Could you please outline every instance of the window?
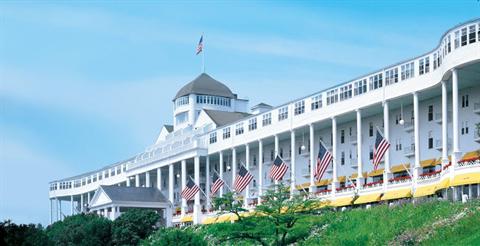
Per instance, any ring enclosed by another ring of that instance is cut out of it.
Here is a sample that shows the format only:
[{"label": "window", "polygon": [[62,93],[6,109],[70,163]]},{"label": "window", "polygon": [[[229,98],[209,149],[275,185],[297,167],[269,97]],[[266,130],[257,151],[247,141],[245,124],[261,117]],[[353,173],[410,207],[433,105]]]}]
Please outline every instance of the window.
[{"label": "window", "polygon": [[465,46],[467,43],[467,28],[462,28],[461,31],[461,46]]},{"label": "window", "polygon": [[382,87],[383,86],[382,79],[382,75],[381,73],[370,77],[369,80],[369,88],[370,90],[374,90]]},{"label": "window", "polygon": [[432,131],[429,131],[428,134],[428,149],[432,149],[433,147],[433,140]]},{"label": "window", "polygon": [[236,124],[235,134],[238,135],[240,135],[244,133],[244,126],[243,122]]},{"label": "window", "polygon": [[419,60],[419,74],[421,75],[429,72],[429,57],[425,57],[425,58]]},{"label": "window", "polygon": [[452,36],[448,35],[447,40],[447,45],[448,53],[452,52],[451,51],[451,37]]},{"label": "window", "polygon": [[286,107],[283,107],[279,109],[278,110],[278,120],[281,121],[287,119],[288,119],[288,106],[284,106]]},{"label": "window", "polygon": [[322,107],[322,95],[317,95],[311,98],[312,103],[311,104],[311,109],[312,111],[318,109]]},{"label": "window", "polygon": [[189,98],[188,96],[184,96],[179,98],[175,101],[175,106],[178,107],[180,106],[189,104]]},{"label": "window", "polygon": [[279,150],[279,154],[282,159],[283,157],[283,148],[280,148]]},{"label": "window", "polygon": [[476,41],[475,36],[476,35],[475,31],[476,27],[475,25],[471,25],[470,27],[469,25],[469,42],[470,44],[475,42]]},{"label": "window", "polygon": [[226,127],[228,128],[224,128],[223,131],[223,139],[227,139],[230,138],[230,127]]},{"label": "window", "polygon": [[348,99],[352,97],[352,84],[348,84],[350,85],[342,86],[340,89],[340,101],[343,101]]},{"label": "window", "polygon": [[327,105],[333,104],[338,102],[338,89],[333,89],[327,92]]},{"label": "window", "polygon": [[467,94],[468,95],[463,95],[462,98],[462,108],[467,108],[469,105],[469,95]]},{"label": "window", "polygon": [[464,121],[462,122],[461,135],[467,135],[469,132],[468,121]]},{"label": "window", "polygon": [[339,135],[341,135],[340,140],[341,144],[344,144],[345,140],[345,130],[341,130],[341,134]]},{"label": "window", "polygon": [[257,166],[257,161],[256,154],[254,154],[253,157],[253,166]]},{"label": "window", "polygon": [[369,124],[369,136],[372,137],[373,137],[373,124],[371,121]]},{"label": "window", "polygon": [[454,43],[455,49],[459,47],[460,41],[460,32],[458,31],[455,32],[455,36]]},{"label": "window", "polygon": [[428,121],[432,121],[433,119],[433,105],[429,105],[428,108]]},{"label": "window", "polygon": [[437,67],[437,55],[435,52],[433,55],[433,69],[435,70]]},{"label": "window", "polygon": [[209,140],[210,144],[216,143],[217,141],[217,133],[215,132],[211,133],[210,132],[210,136]]},{"label": "window", "polygon": [[367,92],[367,80],[365,79],[358,81],[354,83],[354,96],[359,95]]},{"label": "window", "polygon": [[231,103],[230,98],[216,96],[202,95],[197,95],[196,100],[197,103],[200,104],[209,104],[223,106],[230,107],[231,105]]},{"label": "window", "polygon": [[394,69],[387,70],[385,75],[385,79],[386,85],[388,85],[393,84],[398,82],[398,68],[392,68]]},{"label": "window", "polygon": [[262,126],[266,126],[271,124],[271,113],[267,113],[263,115],[262,118]]},{"label": "window", "polygon": [[270,160],[273,161],[275,157],[274,155],[275,155],[273,148],[270,153]]},{"label": "window", "polygon": [[341,154],[341,165],[345,165],[345,152],[342,151]]},{"label": "window", "polygon": [[369,159],[372,160],[373,160],[373,148],[370,144],[369,149]]},{"label": "window", "polygon": [[404,80],[414,77],[414,63],[412,62],[405,64],[401,66],[401,79]]},{"label": "window", "polygon": [[395,120],[395,124],[398,125],[401,119],[401,115],[400,114],[396,114]]},{"label": "window", "polygon": [[395,144],[396,142],[395,147],[396,145],[396,151],[400,151],[402,150],[402,146],[401,139],[399,138],[397,140],[396,138]]},{"label": "window", "polygon": [[299,115],[304,113],[305,111],[305,102],[306,101],[302,100],[297,102],[294,104],[294,115]]},{"label": "window", "polygon": [[257,118],[251,118],[253,119],[249,119],[248,127],[249,131],[253,131],[253,130],[257,129]]},{"label": "window", "polygon": [[478,23],[477,32],[477,39],[480,43],[480,23]]}]

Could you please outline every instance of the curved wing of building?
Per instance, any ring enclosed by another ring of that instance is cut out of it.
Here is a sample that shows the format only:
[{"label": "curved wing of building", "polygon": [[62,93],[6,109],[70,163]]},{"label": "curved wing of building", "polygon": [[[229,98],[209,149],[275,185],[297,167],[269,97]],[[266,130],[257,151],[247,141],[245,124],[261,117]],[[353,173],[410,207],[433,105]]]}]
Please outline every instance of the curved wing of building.
[{"label": "curved wing of building", "polygon": [[[222,195],[233,185],[239,169],[243,165],[254,177],[241,194],[247,208],[254,208],[265,190],[275,183],[267,175],[277,154],[289,167],[282,181],[291,186],[291,192],[305,192],[313,199],[320,199],[336,207],[357,206],[434,196],[456,200],[480,196],[480,19],[476,19],[447,30],[433,50],[420,56],[386,67],[339,85],[275,107],[262,103],[249,109],[247,100],[241,99],[224,84],[204,73],[180,89],[174,98],[173,126],[164,125],[154,144],[132,158],[80,175],[50,182],[51,221],[63,218],[62,204],[68,203],[71,214],[88,211],[100,213],[113,219],[120,214],[125,204],[135,204],[135,201],[116,202],[107,195],[149,189],[141,194],[159,191],[159,201],[150,199],[137,203],[141,207],[154,207],[165,212],[167,223],[208,223],[214,212],[210,211],[210,189],[214,175],[226,182],[215,195]],[[333,156],[320,180],[314,177],[320,145]],[[202,189],[190,202],[183,199],[180,194],[190,178]],[[378,168],[373,165],[374,159],[379,161]],[[143,196],[131,195],[130,200]],[[384,150],[385,142],[391,146]],[[170,205],[167,209],[165,198]]]}]

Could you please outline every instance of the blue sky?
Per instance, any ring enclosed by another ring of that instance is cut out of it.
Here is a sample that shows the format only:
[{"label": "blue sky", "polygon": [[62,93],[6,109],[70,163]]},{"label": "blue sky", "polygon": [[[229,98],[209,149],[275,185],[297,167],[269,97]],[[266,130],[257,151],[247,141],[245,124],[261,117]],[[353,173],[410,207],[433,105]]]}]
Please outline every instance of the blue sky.
[{"label": "blue sky", "polygon": [[251,105],[260,102],[276,105],[323,89],[390,64],[419,55],[434,48],[443,32],[460,22],[479,17],[480,3],[476,0],[458,1],[363,1],[227,2],[191,2],[175,3],[148,1],[96,2],[0,2],[0,220],[10,218],[19,223],[48,223],[48,181],[74,175],[131,157],[153,142],[163,124],[172,122],[172,98],[180,87],[197,76],[201,68],[201,58],[195,55],[195,47],[201,33],[204,33],[206,72],[226,84],[241,97],[251,99]]}]

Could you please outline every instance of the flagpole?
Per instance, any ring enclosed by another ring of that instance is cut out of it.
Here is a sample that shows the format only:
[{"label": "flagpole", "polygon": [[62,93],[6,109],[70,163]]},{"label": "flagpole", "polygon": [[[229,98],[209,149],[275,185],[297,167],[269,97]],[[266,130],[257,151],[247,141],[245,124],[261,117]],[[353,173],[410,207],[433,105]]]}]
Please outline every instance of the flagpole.
[{"label": "flagpole", "polygon": [[[231,189],[232,188],[228,186],[227,182],[224,182],[226,181],[222,179],[222,181],[223,181],[225,186],[231,191],[234,191]],[[218,172],[214,170],[213,170],[218,176],[219,179],[220,177],[220,176]]]},{"label": "flagpole", "polygon": [[[202,43],[203,48],[202,49],[202,73],[205,73],[205,47]],[[202,39],[205,37],[203,33],[202,34]]]},{"label": "flagpole", "polygon": [[[207,196],[203,190],[201,188],[199,184],[196,184],[199,188],[199,189],[201,192],[202,193],[205,195],[206,198]],[[194,183],[196,182],[195,181],[189,174],[189,178],[193,181],[194,181]]]}]

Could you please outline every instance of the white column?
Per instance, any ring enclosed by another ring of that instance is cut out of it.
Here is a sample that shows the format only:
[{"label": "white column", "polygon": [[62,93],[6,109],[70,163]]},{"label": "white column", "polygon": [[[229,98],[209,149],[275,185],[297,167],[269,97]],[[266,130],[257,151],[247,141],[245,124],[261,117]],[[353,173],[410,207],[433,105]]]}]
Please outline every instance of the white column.
[{"label": "white column", "polygon": [[315,191],[315,178],[314,176],[316,165],[315,153],[314,148],[314,126],[315,125],[311,124],[309,126],[309,132],[310,136],[309,140],[310,148],[310,173],[310,190],[309,188],[310,193],[316,192]]},{"label": "white column", "polygon": [[91,196],[89,191],[87,194],[87,208],[89,208],[91,200]]},{"label": "white column", "polygon": [[258,204],[261,204],[261,196],[263,196],[263,142],[260,138],[258,141],[259,146],[258,151],[259,151],[258,156],[259,171],[258,176]]},{"label": "white column", "polygon": [[[200,215],[201,211],[200,198],[201,191],[200,191],[196,193],[195,197],[194,208],[194,212],[193,223],[195,224],[199,224],[200,222]],[[197,156],[195,157],[194,158],[194,176],[195,182],[200,188],[200,158],[201,157]]]},{"label": "white column", "polygon": [[136,174],[135,177],[135,185],[136,187],[140,187],[140,179],[139,174]]},{"label": "white column", "polygon": [[[274,154],[275,152],[274,160],[278,154],[279,156],[279,139],[278,135],[275,135],[274,138]],[[278,185],[278,181],[276,180],[274,181],[275,185]],[[274,163],[270,164],[273,165],[273,164]]]},{"label": "white column", "polygon": [[[250,157],[249,144],[245,144],[245,154],[246,152],[245,161],[245,168],[248,170],[246,171],[250,171],[250,163],[249,159]],[[248,184],[245,190],[244,206],[247,207],[248,205],[248,200],[250,196],[250,184]]]},{"label": "white column", "polygon": [[206,179],[205,188],[205,193],[207,194],[206,199],[206,204],[207,212],[210,208],[211,203],[210,200],[210,194],[209,196],[210,190],[210,177],[211,179],[210,170],[210,159],[208,154],[207,153],[206,160],[206,164],[205,181]]},{"label": "white column", "polygon": [[149,187],[151,186],[150,183],[150,173],[148,170],[145,174],[145,183],[146,181],[145,187]]},{"label": "white column", "polygon": [[291,161],[290,170],[291,174],[290,191],[291,195],[293,195],[295,193],[296,189],[296,171],[295,173],[296,165],[296,148],[295,135],[295,131],[293,128],[291,131],[291,155],[290,159]]},{"label": "white column", "polygon": [[[219,178],[223,180],[224,180],[223,178],[224,168],[223,153],[221,150],[219,153]],[[224,191],[224,187],[222,186],[219,191],[219,196],[222,197],[223,197]]]},{"label": "white column", "polygon": [[[383,105],[384,121],[384,138],[389,142],[390,142],[389,133],[389,103],[388,101],[384,101]],[[384,161],[384,167],[385,173],[390,174],[390,148],[385,152]],[[386,181],[388,180],[385,180],[384,184],[388,183]]]},{"label": "white column", "polygon": [[449,160],[448,159],[448,106],[448,101],[447,86],[446,81],[442,81],[442,171],[444,166],[448,164]]},{"label": "white column", "polygon": [[58,214],[58,220],[62,220],[62,212],[61,199],[60,201],[57,197]]},{"label": "white column", "polygon": [[84,195],[82,194],[80,194],[80,212],[83,213],[84,211]]},{"label": "white column", "polygon": [[157,188],[160,190],[162,190],[162,177],[161,168],[159,168],[161,167],[157,168]]},{"label": "white column", "polygon": [[231,167],[232,173],[232,189],[234,189],[234,185],[237,171],[236,154],[236,150],[234,146],[232,149],[232,169]]},{"label": "white column", "polygon": [[337,125],[336,118],[334,117],[332,117],[332,145],[333,165],[333,174],[332,191],[335,195],[336,191],[336,189],[338,185],[338,181],[337,164]]},{"label": "white column", "polygon": [[414,117],[414,141],[415,149],[414,153],[415,153],[414,174],[414,179],[417,180],[419,175],[420,169],[420,135],[419,114],[419,108],[418,93],[414,91],[413,96]]},{"label": "white column", "polygon": [[51,225],[53,222],[53,211],[52,213],[53,208],[52,203],[52,199],[49,199],[50,205],[50,215],[49,224]]},{"label": "white column", "polygon": [[172,204],[173,207],[174,203],[174,188],[173,190],[174,182],[174,165],[173,163],[169,165],[169,180],[168,178],[169,186],[169,200]]},{"label": "white column", "polygon": [[[183,190],[185,188],[187,180],[186,161],[187,160],[182,160],[181,163],[181,189],[179,190]],[[187,207],[187,201],[182,196],[181,201],[181,215],[182,217],[185,216]]]},{"label": "white column", "polygon": [[127,175],[126,186],[129,187],[131,186],[130,180],[130,177],[128,176]]},{"label": "white column", "polygon": [[364,179],[363,174],[362,145],[362,122],[361,109],[357,109],[356,112],[356,123],[357,131],[356,129],[357,135],[357,165],[358,163],[357,172],[357,187],[361,187],[363,180]]},{"label": "white column", "polygon": [[71,213],[72,217],[74,214],[74,201],[73,196],[72,194],[70,198]]},{"label": "white column", "polygon": [[460,155],[459,142],[459,122],[458,101],[458,76],[457,71],[456,69],[452,69],[452,108],[453,106],[452,113],[453,137],[453,142],[452,167],[454,167],[450,170],[454,170],[454,168],[457,164],[458,158],[460,158],[459,153]]}]

